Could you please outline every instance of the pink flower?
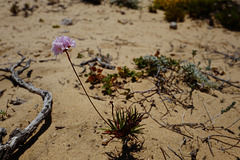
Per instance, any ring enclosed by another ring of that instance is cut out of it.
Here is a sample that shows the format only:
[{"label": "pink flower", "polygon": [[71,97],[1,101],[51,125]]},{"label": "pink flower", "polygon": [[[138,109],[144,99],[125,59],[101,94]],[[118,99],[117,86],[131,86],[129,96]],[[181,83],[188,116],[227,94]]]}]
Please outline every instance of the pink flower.
[{"label": "pink flower", "polygon": [[53,41],[52,46],[52,52],[54,52],[54,55],[57,55],[64,52],[69,51],[67,50],[71,47],[74,47],[75,49],[76,44],[74,40],[69,38],[70,37],[64,36],[60,36],[62,37],[58,37]]}]

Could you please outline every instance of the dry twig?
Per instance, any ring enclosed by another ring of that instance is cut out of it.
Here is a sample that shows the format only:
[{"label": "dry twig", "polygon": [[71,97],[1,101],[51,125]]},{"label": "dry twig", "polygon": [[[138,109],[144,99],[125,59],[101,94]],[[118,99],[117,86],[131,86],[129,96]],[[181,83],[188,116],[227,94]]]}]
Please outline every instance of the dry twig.
[{"label": "dry twig", "polygon": [[184,159],[173,150],[169,147],[167,148],[174,153],[179,159],[184,160]]},{"label": "dry twig", "polygon": [[[20,61],[16,64],[8,68],[0,69],[1,70],[6,72],[10,72],[11,74],[12,79],[20,86],[26,89],[35,94],[37,94],[41,96],[43,100],[43,107],[42,109],[34,120],[24,129],[17,128],[10,134],[9,139],[5,144],[0,144],[0,159],[5,160],[9,159],[11,155],[19,146],[27,141],[29,137],[31,137],[34,132],[42,121],[46,119],[51,113],[52,105],[52,94],[49,92],[41,89],[35,88],[32,84],[28,83],[27,83],[20,78],[19,75],[20,74],[30,66],[30,64],[31,60],[27,61],[26,65],[21,68],[23,69],[17,70],[15,69],[20,66],[22,66],[21,65],[25,59],[25,58],[19,51],[18,54],[22,57]],[[2,137],[5,136],[7,132],[1,132],[1,134],[0,140],[1,139],[2,141]],[[3,129],[0,130],[3,131],[5,130]]]}]

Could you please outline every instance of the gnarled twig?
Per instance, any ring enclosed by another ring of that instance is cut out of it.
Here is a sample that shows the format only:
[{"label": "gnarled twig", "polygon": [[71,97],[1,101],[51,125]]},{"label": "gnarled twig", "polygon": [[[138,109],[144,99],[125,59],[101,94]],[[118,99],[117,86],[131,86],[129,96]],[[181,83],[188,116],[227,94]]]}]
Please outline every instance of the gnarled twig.
[{"label": "gnarled twig", "polygon": [[[8,68],[0,69],[2,71],[9,72],[12,74],[11,76],[14,81],[20,86],[26,89],[35,94],[37,94],[41,96],[43,100],[43,107],[42,109],[34,120],[24,129],[17,128],[10,134],[9,139],[5,144],[0,144],[0,159],[5,160],[9,159],[11,155],[19,146],[21,144],[25,143],[28,139],[28,138],[32,136],[33,132],[37,129],[38,125],[44,120],[45,120],[47,116],[51,113],[52,105],[52,94],[49,92],[41,89],[35,88],[32,84],[28,83],[27,83],[20,78],[19,75],[20,74],[30,66],[31,59],[28,60],[26,64],[22,69],[18,70],[15,69],[20,66],[26,58],[19,52],[17,53],[22,57],[20,61],[16,64]],[[1,139],[2,141],[2,137],[6,135],[6,133],[7,132],[2,132],[5,133],[5,134],[1,135]],[[4,128],[0,130],[4,131]]]}]

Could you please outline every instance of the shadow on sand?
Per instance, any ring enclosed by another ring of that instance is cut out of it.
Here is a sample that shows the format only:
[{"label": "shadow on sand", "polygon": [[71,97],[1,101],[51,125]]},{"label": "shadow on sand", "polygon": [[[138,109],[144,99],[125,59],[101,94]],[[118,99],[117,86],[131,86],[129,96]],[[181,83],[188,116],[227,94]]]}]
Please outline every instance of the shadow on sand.
[{"label": "shadow on sand", "polygon": [[48,116],[46,116],[45,122],[41,127],[39,131],[26,142],[26,143],[19,147],[17,151],[13,153],[9,159],[14,160],[18,160],[23,153],[24,155],[24,152],[32,146],[38,139],[50,126],[52,122],[51,111]]},{"label": "shadow on sand", "polygon": [[129,147],[127,144],[123,145],[121,153],[117,152],[119,153],[114,153],[113,151],[109,152],[106,152],[107,156],[108,154],[109,159],[114,160],[139,160],[141,159],[135,158],[133,154],[137,152],[139,152],[143,149],[145,148],[143,148],[144,140],[143,142],[139,142],[135,141],[131,143],[130,142]]}]

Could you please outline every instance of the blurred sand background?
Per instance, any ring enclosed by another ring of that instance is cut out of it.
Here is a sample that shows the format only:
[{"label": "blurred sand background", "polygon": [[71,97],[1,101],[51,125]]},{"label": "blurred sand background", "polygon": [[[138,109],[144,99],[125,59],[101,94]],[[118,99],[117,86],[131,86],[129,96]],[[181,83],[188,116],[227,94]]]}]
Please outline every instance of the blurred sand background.
[{"label": "blurred sand background", "polygon": [[[138,56],[153,55],[159,49],[161,54],[177,59],[193,61],[192,56],[192,50],[198,51],[195,61],[200,61],[207,66],[207,59],[212,59],[212,66],[226,73],[221,78],[233,81],[240,81],[240,66],[238,61],[232,65],[231,60],[212,52],[216,50],[231,55],[240,52],[240,33],[229,31],[219,26],[210,29],[207,21],[192,20],[187,17],[184,23],[178,23],[178,30],[169,29],[169,23],[164,20],[164,12],[160,11],[156,14],[149,13],[147,7],[150,1],[143,1],[142,9],[136,10],[111,6],[107,1],[98,6],[87,4],[77,0],[60,0],[59,4],[47,5],[48,0],[22,0],[19,4],[20,8],[26,3],[39,6],[26,18],[21,11],[18,16],[11,16],[10,9],[14,1],[8,0],[0,0],[0,23],[0,68],[10,66],[6,63],[18,62],[22,58],[16,54],[18,50],[26,57],[33,60],[29,69],[33,71],[31,77],[27,77],[27,70],[20,77],[27,82],[31,82],[34,86],[51,92],[53,96],[52,122],[49,128],[24,149],[16,153],[13,158],[23,160],[72,160],[76,159],[87,160],[102,160],[111,158],[105,152],[121,153],[121,141],[114,140],[106,146],[102,146],[102,140],[109,137],[102,134],[101,128],[107,127],[92,108],[81,87],[74,87],[78,84],[65,54],[55,57],[51,51],[51,44],[56,37],[63,35],[73,38],[76,42],[76,48],[71,49],[70,55],[74,64],[79,64],[83,61],[91,59],[84,50],[90,49],[95,53],[99,53],[98,46],[104,56],[108,54],[112,57],[111,65],[127,66],[131,69],[137,69],[132,60]],[[216,119],[214,126],[229,126],[240,117],[240,90],[234,87],[228,87],[221,92],[212,90],[214,96],[197,91],[193,93],[195,111],[186,110],[179,106],[173,106],[169,108],[171,115],[162,116],[166,113],[166,109],[160,100],[156,102],[157,107],[152,109],[152,114],[157,120],[161,119],[170,124],[182,123],[183,113],[185,123],[199,123],[207,121],[208,117],[203,105],[203,100],[213,118],[234,101],[237,103],[234,109]],[[0,71],[0,90],[7,89],[0,98],[0,109],[5,111],[8,100],[18,98],[27,101],[20,105],[9,105],[8,114],[12,117],[0,122],[0,127],[7,128],[8,134],[4,139],[5,143],[10,133],[17,127],[24,128],[33,120],[41,109],[42,103],[41,97],[33,94],[20,87],[14,87],[11,81],[3,77],[10,75]],[[167,148],[169,147],[179,154],[183,136],[163,128],[151,119],[151,117],[143,120],[145,127],[144,134],[139,137],[140,141],[144,143],[142,149],[131,154],[136,159],[153,159],[157,160],[164,159],[161,148],[170,156],[166,159],[179,159]],[[194,129],[189,128],[194,136],[194,140],[189,140],[181,148],[186,159],[191,159],[190,154],[193,150],[198,149],[197,159],[217,160],[222,159],[235,160],[236,156],[240,157],[239,148],[233,148],[225,152],[220,150],[222,144],[215,141],[211,141],[214,157],[211,154],[207,143],[203,143],[196,137],[205,137],[212,134],[222,134],[235,137],[240,133],[238,129],[239,121],[230,128],[236,134],[233,135],[225,131],[203,131],[202,128]],[[92,99],[104,116],[110,119],[111,113],[111,107],[108,102],[113,100],[116,107],[130,107],[131,102],[124,103],[124,98],[120,96],[113,97],[105,96],[101,93],[101,88],[89,89],[90,83],[84,83],[90,95],[99,97],[103,100]],[[149,89],[152,85],[149,81],[145,80],[130,87],[133,91]],[[61,25],[62,18],[69,18],[73,20],[73,24],[68,26]],[[81,59],[76,58],[80,52],[85,56]],[[39,62],[39,60],[55,59],[54,61]],[[104,69],[104,73],[112,73],[115,71]],[[82,72],[82,68],[77,67],[78,72]],[[58,24],[61,28],[52,28]],[[81,77],[84,82],[86,77]],[[234,144],[236,140],[230,143]]]}]

